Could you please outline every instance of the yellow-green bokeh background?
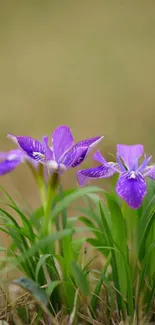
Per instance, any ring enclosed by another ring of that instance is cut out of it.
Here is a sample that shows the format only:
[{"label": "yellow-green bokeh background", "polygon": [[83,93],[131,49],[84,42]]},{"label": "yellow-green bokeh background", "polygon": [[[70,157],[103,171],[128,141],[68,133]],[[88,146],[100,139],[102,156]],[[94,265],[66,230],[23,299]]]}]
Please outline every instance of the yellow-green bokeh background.
[{"label": "yellow-green bokeh background", "polygon": [[[144,144],[148,153],[152,152],[155,158],[155,22],[155,2],[150,0],[113,1],[109,0],[58,1],[24,1],[0,1],[0,8],[0,150],[8,149],[15,146],[5,137],[7,132],[13,133],[17,135],[30,135],[40,139],[45,134],[50,134],[55,126],[62,124],[69,124],[77,140],[87,137],[104,134],[105,138],[100,147],[103,153],[114,152],[116,143],[134,143],[139,142]],[[25,166],[20,166],[17,170],[1,179],[1,183],[12,192],[16,190],[22,194],[32,205],[36,203],[38,199],[31,176]],[[65,179],[67,186],[75,181],[75,174],[69,172]]]}]

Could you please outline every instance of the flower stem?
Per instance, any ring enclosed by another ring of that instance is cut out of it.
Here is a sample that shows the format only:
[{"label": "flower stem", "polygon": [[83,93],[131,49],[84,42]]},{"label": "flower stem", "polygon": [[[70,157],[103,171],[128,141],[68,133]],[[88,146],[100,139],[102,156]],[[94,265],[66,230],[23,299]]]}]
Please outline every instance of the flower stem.
[{"label": "flower stem", "polygon": [[47,190],[46,203],[44,211],[44,215],[43,232],[44,236],[48,236],[51,233],[52,229],[52,224],[50,222],[51,209],[52,205],[53,198],[54,196],[59,183],[59,174],[57,173],[53,173],[49,181]]},{"label": "flower stem", "polygon": [[46,186],[44,178],[44,168],[43,164],[39,164],[39,166],[35,168],[28,160],[27,163],[27,164],[33,175],[38,188],[40,193],[40,198],[43,208],[45,208],[46,196]]}]

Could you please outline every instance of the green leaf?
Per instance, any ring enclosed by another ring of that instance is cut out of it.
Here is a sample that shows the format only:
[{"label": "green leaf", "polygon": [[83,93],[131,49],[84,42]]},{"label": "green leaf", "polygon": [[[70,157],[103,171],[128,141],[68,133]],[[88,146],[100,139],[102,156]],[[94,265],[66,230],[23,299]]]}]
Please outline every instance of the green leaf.
[{"label": "green leaf", "polygon": [[79,289],[77,289],[75,293],[74,300],[73,308],[69,318],[69,325],[73,325],[77,324],[78,313],[79,301]]},{"label": "green leaf", "polygon": [[84,188],[76,189],[75,191],[66,197],[63,198],[57,205],[53,210],[52,214],[52,218],[55,219],[58,214],[60,213],[70,205],[70,203],[71,203],[77,199],[84,196],[85,195],[89,193],[98,192],[104,191],[100,188],[96,187],[86,187]]},{"label": "green leaf", "polygon": [[77,286],[80,290],[83,295],[88,296],[90,292],[88,283],[87,278],[86,276],[80,268],[78,264],[74,261],[73,260],[71,264],[72,270],[72,272]]},{"label": "green leaf", "polygon": [[[105,200],[106,199],[102,200],[101,199],[98,195],[94,194],[87,194],[88,198],[92,199],[87,202],[88,203],[89,213],[90,217],[94,219],[100,228],[102,229],[103,225],[100,215],[100,212],[99,203],[102,202],[102,209],[104,213],[105,217],[110,228],[111,228],[111,216],[108,209],[105,204]],[[93,206],[91,209],[90,202],[91,201],[95,204],[95,211]],[[105,196],[107,192],[105,190],[104,192],[104,196]]]},{"label": "green leaf", "polygon": [[48,316],[49,319],[52,325],[57,325],[57,322],[50,312],[48,308],[49,303],[48,301],[48,297],[45,291],[38,286],[35,282],[30,279],[27,279],[23,277],[20,278],[15,280],[13,283],[21,287],[25,290],[29,292],[34,297],[37,302]]},{"label": "green leaf", "polygon": [[[122,311],[124,319],[126,316],[126,308],[125,303],[122,297],[123,296],[120,296],[119,292],[121,292],[120,285],[120,280],[118,276],[118,273],[116,259],[116,255],[114,249],[111,249],[111,253],[112,257],[111,261],[113,278],[115,287],[117,289],[116,293],[117,299],[118,308],[121,312]],[[107,222],[104,212],[102,208],[102,204],[103,203],[99,202],[100,211],[103,224],[104,228],[104,236],[106,240],[107,244],[108,247],[114,248],[114,244],[112,236],[111,231]]]},{"label": "green leaf", "polygon": [[62,282],[60,280],[56,280],[50,283],[48,283],[48,286],[46,290],[48,296],[49,298],[57,286],[61,284]]},{"label": "green leaf", "polygon": [[11,205],[8,206],[10,207],[16,212],[17,212],[21,219],[23,223],[23,227],[24,225],[27,229],[29,234],[32,241],[32,243],[35,239],[35,235],[33,229],[32,225],[31,227],[31,222],[29,222],[29,221],[25,216],[18,208]]},{"label": "green leaf", "polygon": [[109,265],[111,261],[111,253],[109,253],[108,257],[105,263],[105,265],[102,271],[101,272],[99,280],[98,280],[92,297],[91,300],[90,304],[94,314],[96,314],[97,302],[98,304],[99,297],[103,282],[104,282],[106,272]]},{"label": "green leaf", "polygon": [[79,217],[79,221],[83,222],[85,225],[93,229],[93,228],[96,229],[96,227],[94,223],[88,218],[84,216],[80,216],[82,217]]},{"label": "green leaf", "polygon": [[39,260],[36,267],[35,274],[35,278],[38,283],[39,279],[38,281],[39,278],[39,274],[40,270],[45,262],[47,258],[51,257],[51,254],[44,254],[46,255],[42,255]]},{"label": "green leaf", "polygon": [[[114,243],[114,246],[118,247],[127,263],[128,254],[127,249],[127,239],[125,225],[124,217],[123,216],[120,208],[114,197],[106,193],[105,195],[107,199],[109,208],[111,214],[112,228],[111,230]],[[116,261],[117,266],[119,283],[122,295],[126,297],[127,287],[127,281],[125,269],[124,264],[122,260],[122,255],[121,257],[120,253],[115,253]]]},{"label": "green leaf", "polygon": [[40,230],[41,228],[41,223],[40,221],[44,214],[43,208],[41,205],[41,207],[34,211],[30,216],[30,221],[32,224],[34,229],[35,227],[39,233]]},{"label": "green leaf", "polygon": [[77,238],[72,241],[72,249],[74,257],[77,261],[78,258],[84,243],[86,242],[86,238],[84,237],[79,237],[81,238]]},{"label": "green leaf", "polygon": [[4,188],[0,185],[0,189],[5,195],[9,200],[13,206],[17,207],[17,206],[13,199],[12,198]]},{"label": "green leaf", "polygon": [[[29,257],[34,256],[35,253],[42,249],[44,250],[47,246],[51,245],[51,243],[56,242],[54,241],[59,240],[66,236],[67,236],[72,233],[72,230],[70,229],[65,229],[65,230],[55,233],[37,242],[30,248],[20,256],[19,257],[15,264],[16,267],[22,262],[26,260]],[[11,270],[11,266],[9,270],[8,268],[8,271]]]},{"label": "green leaf", "polygon": [[145,247],[148,236],[153,223],[155,220],[155,212],[153,209],[149,215],[149,217],[147,221],[141,237],[139,249],[139,256],[140,260],[142,259],[145,253]]},{"label": "green leaf", "polygon": [[[23,237],[22,229],[18,224],[14,217],[11,216],[8,212],[3,209],[0,209],[0,211],[2,214],[3,221],[11,238],[15,244],[16,246],[22,254],[28,250],[29,249],[29,245],[24,235]],[[35,267],[33,258],[32,256],[29,260],[28,258],[25,264],[21,263],[18,264],[22,264],[22,267],[29,277],[35,278],[34,277],[34,267]]]},{"label": "green leaf", "polygon": [[155,275],[154,273],[153,280],[153,284],[148,298],[147,303],[146,310],[146,314],[148,314],[151,310],[151,306],[152,308],[153,301],[155,297]]},{"label": "green leaf", "polygon": [[69,271],[70,269],[70,264],[73,258],[72,242],[72,234],[69,235],[62,239],[61,244],[62,242],[62,247],[64,259],[66,269]]},{"label": "green leaf", "polygon": [[30,279],[29,279],[22,277],[13,281],[13,283],[21,287],[32,294],[35,299],[43,308],[48,306],[48,298],[44,290],[39,287],[35,282]]},{"label": "green leaf", "polygon": [[[142,296],[144,301],[144,295],[146,291],[146,287],[148,292],[148,286],[146,282],[146,279],[148,279],[148,273],[149,265],[151,260],[152,252],[155,248],[155,241],[151,243],[150,248],[149,246],[147,252],[145,255],[139,275],[138,291],[137,294],[137,303],[140,304],[138,303],[142,304],[142,300],[141,298]],[[152,295],[154,291],[154,283],[155,278],[154,274],[151,280],[153,280],[152,283],[152,289],[150,285],[150,288],[149,293],[146,300],[147,306],[147,310],[150,308],[152,299],[153,299]],[[153,260],[154,262],[154,259]]]}]

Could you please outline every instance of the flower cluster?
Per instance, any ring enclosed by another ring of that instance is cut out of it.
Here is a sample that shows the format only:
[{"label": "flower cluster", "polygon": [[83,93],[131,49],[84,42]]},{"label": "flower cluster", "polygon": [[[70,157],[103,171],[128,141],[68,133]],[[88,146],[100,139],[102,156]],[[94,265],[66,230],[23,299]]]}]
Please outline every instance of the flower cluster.
[{"label": "flower cluster", "polygon": [[[79,166],[86,158],[91,150],[102,140],[103,136],[99,136],[83,140],[75,144],[73,136],[69,127],[63,125],[56,128],[52,134],[51,144],[49,143],[49,139],[46,135],[41,142],[28,136],[15,136],[8,133],[8,137],[14,141],[18,145],[18,149],[7,152],[0,153],[0,175],[6,174],[14,169],[21,163],[27,160],[36,167],[41,163],[46,166],[47,169],[55,173],[62,174],[65,170]],[[77,177],[79,185],[82,186],[86,185],[91,179],[108,178],[117,173],[119,174],[116,186],[116,192],[131,208],[136,209],[140,207],[147,192],[146,176],[155,180],[155,166],[149,166],[149,163],[152,157],[151,156],[147,158],[144,154],[144,148],[141,144],[135,145],[128,145],[118,144],[116,152],[116,162],[107,162],[98,150],[93,157],[101,165],[96,167],[77,171]],[[138,166],[138,161],[142,155],[144,155],[144,161]]]}]

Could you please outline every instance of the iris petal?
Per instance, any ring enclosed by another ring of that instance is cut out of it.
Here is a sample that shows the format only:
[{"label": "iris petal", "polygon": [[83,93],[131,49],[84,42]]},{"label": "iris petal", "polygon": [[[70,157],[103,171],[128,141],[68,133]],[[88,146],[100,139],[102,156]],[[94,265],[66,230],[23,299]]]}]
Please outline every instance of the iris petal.
[{"label": "iris petal", "polygon": [[118,179],[116,186],[116,191],[119,196],[124,200],[126,201],[126,202],[131,208],[136,209],[140,207],[145,196],[147,192],[147,189],[146,182],[142,174],[137,172],[125,172],[121,173]]},{"label": "iris petal", "polygon": [[144,151],[144,149],[143,145],[139,144],[137,145],[128,145],[118,144],[117,147],[117,153],[123,160],[126,166],[129,170],[134,169],[135,171],[138,167],[138,160],[142,155]]},{"label": "iris petal", "polygon": [[21,163],[20,159],[15,159],[17,160],[10,160],[12,161],[6,160],[2,162],[0,162],[0,175],[3,175],[10,172],[14,169]]},{"label": "iris petal", "polygon": [[42,139],[42,142],[45,147],[45,152],[46,150],[45,157],[46,161],[53,160],[53,152],[52,148],[49,147],[48,143],[49,139],[48,136],[44,136]]},{"label": "iris petal", "polygon": [[100,164],[104,164],[107,163],[105,159],[101,154],[99,150],[97,150],[93,157],[94,161],[95,159],[96,161],[102,163]]},{"label": "iris petal", "polygon": [[22,150],[31,158],[37,161],[43,162],[45,159],[46,148],[45,147],[42,143],[35,139],[28,136],[18,136],[8,135],[9,139],[10,138],[19,145]]},{"label": "iris petal", "polygon": [[97,137],[89,138],[78,142],[78,144],[77,142],[75,146],[78,147],[87,147],[88,149],[87,155],[104,137],[102,136],[98,136]]},{"label": "iris petal", "polygon": [[68,126],[62,125],[64,126],[60,126],[55,129],[52,135],[52,139],[54,155],[55,160],[58,162],[62,157],[65,153],[67,151],[71,148],[74,142],[74,140],[70,129]]},{"label": "iris petal", "polygon": [[148,166],[150,167],[146,168],[146,172],[145,172],[144,176],[146,176],[154,180],[155,180],[155,166]]},{"label": "iris petal", "polygon": [[86,185],[91,179],[108,178],[112,176],[117,171],[112,167],[114,166],[110,165],[106,164],[108,165],[104,165],[93,168],[83,170],[79,170],[77,173],[77,177],[79,185],[82,186]]},{"label": "iris petal", "polygon": [[63,164],[67,167],[66,168],[72,167],[76,167],[81,164],[84,159],[85,159],[87,152],[88,148],[87,147],[77,148],[74,146],[72,149],[65,154],[61,162]]},{"label": "iris petal", "polygon": [[146,159],[146,155],[143,162],[140,166],[139,165],[138,172],[144,173],[142,172],[145,172],[145,170],[147,167],[152,157],[153,156],[151,156],[147,158]]},{"label": "iris petal", "polygon": [[14,160],[19,158],[20,160],[24,160],[25,156],[24,152],[23,151],[19,149],[14,149],[16,150],[12,150],[5,152],[0,152],[0,160]]},{"label": "iris petal", "polygon": [[18,150],[12,150],[8,152],[2,153],[2,156],[0,152],[0,157],[4,157],[4,153],[6,158],[5,160],[0,162],[0,175],[4,175],[4,174],[8,173],[17,167],[20,163],[24,161],[25,157],[25,155],[21,150],[17,149]]}]

